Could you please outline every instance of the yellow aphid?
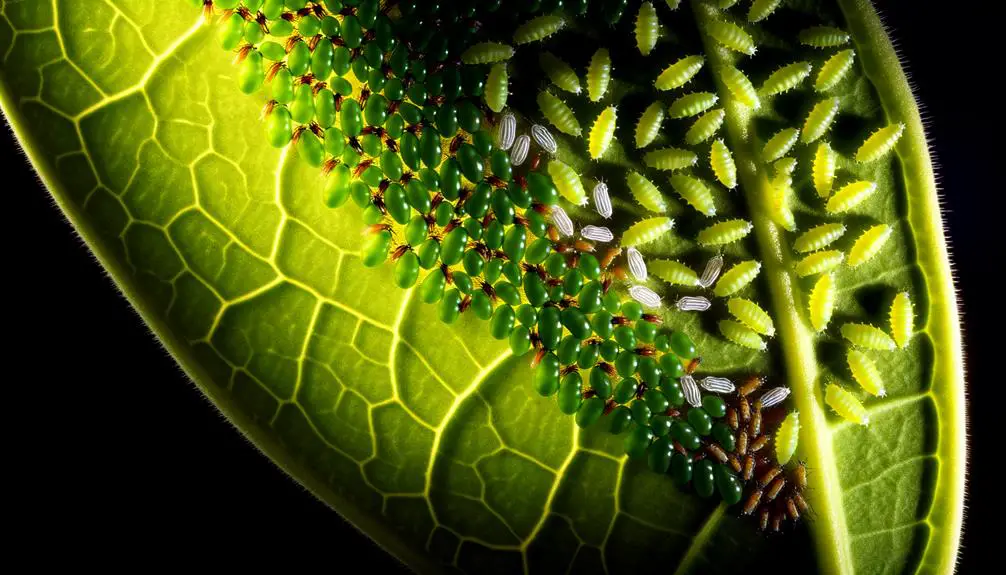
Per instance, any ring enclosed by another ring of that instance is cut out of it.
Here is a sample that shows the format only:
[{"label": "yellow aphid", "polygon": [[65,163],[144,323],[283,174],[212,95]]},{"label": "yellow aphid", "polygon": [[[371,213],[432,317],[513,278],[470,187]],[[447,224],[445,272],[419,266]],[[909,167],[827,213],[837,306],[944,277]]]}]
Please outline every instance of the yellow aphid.
[{"label": "yellow aphid", "polygon": [[721,332],[724,337],[731,342],[746,348],[758,350],[762,350],[766,348],[766,344],[757,333],[741,324],[731,320],[721,320],[718,325]]},{"label": "yellow aphid", "polygon": [[861,203],[877,189],[877,184],[867,181],[857,181],[846,185],[837,191],[828,201],[826,205],[826,211],[833,214],[842,213],[847,211],[855,207]]},{"label": "yellow aphid", "polygon": [[704,64],[704,56],[693,55],[684,57],[675,62],[662,71],[655,81],[655,87],[659,90],[671,90],[682,86],[688,82],[700,71]]},{"label": "yellow aphid", "polygon": [[566,23],[565,19],[559,14],[547,14],[536,17],[517,28],[514,33],[513,39],[515,44],[522,45],[543,40],[554,34],[563,28]]},{"label": "yellow aphid", "polygon": [[696,272],[685,265],[673,260],[655,260],[647,262],[647,267],[649,272],[664,281],[673,285],[680,285],[692,287],[699,285],[699,278]]},{"label": "yellow aphid", "polygon": [[840,265],[844,260],[844,255],[841,251],[835,250],[827,250],[813,253],[807,256],[796,265],[796,272],[799,277],[803,277],[831,271]]},{"label": "yellow aphid", "polygon": [[784,466],[790,461],[796,450],[798,443],[800,426],[799,419],[799,413],[796,411],[790,412],[780,425],[775,436],[775,444],[776,458],[779,465]]},{"label": "yellow aphid", "polygon": [[857,398],[845,389],[833,383],[827,385],[825,395],[825,403],[834,410],[839,416],[848,421],[865,426],[869,424],[869,418],[865,408]]},{"label": "yellow aphid", "polygon": [[569,166],[558,160],[554,159],[549,162],[547,170],[553,181],[555,186],[562,196],[575,205],[582,205],[586,203],[587,197],[585,190],[578,174]]},{"label": "yellow aphid", "polygon": [[642,220],[632,225],[623,233],[621,243],[624,248],[637,246],[654,241],[666,234],[673,228],[674,223],[672,219],[667,217],[656,217]]},{"label": "yellow aphid", "polygon": [[722,184],[727,188],[731,189],[737,186],[737,174],[736,165],[729,149],[722,139],[717,139],[712,143],[710,154],[710,162],[711,168],[717,179]]},{"label": "yellow aphid", "polygon": [[832,223],[828,224],[822,224],[811,229],[804,233],[795,240],[794,245],[794,250],[801,253],[805,253],[822,249],[842,237],[846,231],[846,225],[838,223]]},{"label": "yellow aphid", "polygon": [[560,131],[568,135],[577,136],[581,135],[581,127],[572,110],[567,104],[557,97],[546,90],[543,90],[538,93],[537,101],[539,108],[546,119]]},{"label": "yellow aphid", "polygon": [[686,202],[698,211],[703,214],[710,217],[716,215],[716,208],[713,199],[712,193],[703,181],[695,177],[683,174],[676,174],[669,179],[673,188]]},{"label": "yellow aphid", "polygon": [[715,109],[707,112],[695,121],[686,133],[685,138],[685,142],[689,145],[695,145],[704,141],[713,136],[720,128],[725,118],[725,111],[721,109]]},{"label": "yellow aphid", "polygon": [[818,147],[813,158],[812,171],[813,181],[815,189],[820,197],[824,198],[828,197],[831,193],[836,171],[836,159],[835,154],[828,142],[821,142]]},{"label": "yellow aphid", "polygon": [[769,314],[765,311],[756,303],[750,300],[742,298],[731,298],[727,304],[729,312],[743,324],[757,333],[768,336],[773,336],[775,332],[774,324]]},{"label": "yellow aphid", "polygon": [[729,21],[716,19],[709,22],[706,27],[706,32],[720,44],[729,49],[748,55],[753,55],[756,51],[756,46],[752,37],[743,29]]},{"label": "yellow aphid", "polygon": [[637,172],[635,171],[629,171],[626,178],[627,186],[635,200],[646,209],[653,212],[661,213],[665,212],[667,208],[666,201],[655,184]]},{"label": "yellow aphid", "polygon": [[799,130],[795,128],[786,128],[779,131],[768,140],[764,146],[762,151],[762,155],[766,162],[771,162],[777,160],[787,154],[797,142],[799,138]]},{"label": "yellow aphid", "polygon": [[856,155],[856,160],[863,163],[875,161],[891,150],[897,143],[904,131],[904,125],[900,123],[887,126],[878,130],[869,136],[860,147]]},{"label": "yellow aphid", "polygon": [[[772,179],[763,187],[765,198],[765,204],[769,217],[778,225],[789,231],[795,231],[796,227],[795,217],[790,206],[790,197],[792,193],[792,171],[787,169],[779,169]],[[787,168],[793,164],[780,164],[780,168]],[[782,162],[788,158],[783,158],[776,163]]]},{"label": "yellow aphid", "polygon": [[844,78],[853,65],[855,54],[853,49],[846,49],[835,54],[824,63],[821,67],[815,82],[815,90],[819,92],[826,91],[833,87]]},{"label": "yellow aphid", "polygon": [[785,157],[774,162],[772,166],[774,174],[774,177],[778,178],[784,175],[791,176],[796,169],[798,163],[796,159],[789,157]]},{"label": "yellow aphid", "polygon": [[599,48],[592,57],[587,69],[586,82],[589,100],[593,102],[597,102],[602,98],[606,91],[610,82],[611,72],[611,59],[608,50],[604,48]]},{"label": "yellow aphid", "polygon": [[643,2],[638,12],[635,24],[635,35],[638,49],[643,56],[649,55],[655,46],[658,38],[659,28],[659,22],[655,8],[650,2]]},{"label": "yellow aphid", "polygon": [[724,297],[732,295],[736,293],[748,285],[757,277],[760,272],[761,266],[760,262],[752,260],[749,260],[740,262],[721,275],[714,289],[714,294],[719,297]]},{"label": "yellow aphid", "polygon": [[793,89],[800,85],[810,74],[812,70],[811,64],[806,62],[800,61],[784,66],[771,74],[764,82],[760,91],[763,96],[770,96],[788,91]]},{"label": "yellow aphid", "polygon": [[698,244],[705,246],[723,245],[735,242],[747,236],[753,230],[753,225],[749,221],[741,219],[733,219],[714,224],[700,231],[697,237]]},{"label": "yellow aphid", "polygon": [[880,224],[870,228],[859,237],[850,250],[848,261],[848,265],[852,267],[856,267],[872,259],[882,248],[892,233],[892,228],[885,224]]},{"label": "yellow aphid", "polygon": [[829,322],[833,314],[836,295],[836,290],[834,278],[831,274],[825,274],[820,277],[811,291],[809,299],[809,314],[812,325],[815,331],[819,332],[824,330]]},{"label": "yellow aphid", "polygon": [[880,372],[872,360],[863,352],[853,349],[847,353],[847,362],[854,379],[866,392],[872,395],[882,397],[886,396],[886,392]]},{"label": "yellow aphid", "polygon": [[914,327],[914,313],[912,303],[907,292],[901,292],[894,299],[891,306],[889,315],[892,335],[899,348],[905,348],[911,339]]},{"label": "yellow aphid", "polygon": [[760,100],[756,90],[751,82],[745,74],[734,66],[726,66],[721,72],[721,79],[728,90],[737,101],[745,106],[757,110],[760,106]]},{"label": "yellow aphid", "polygon": [[882,351],[893,351],[896,347],[896,343],[887,333],[876,327],[868,324],[856,323],[846,323],[841,328],[842,336],[854,345],[861,348]]},{"label": "yellow aphid", "polygon": [[812,108],[807,117],[804,124],[801,135],[801,140],[805,143],[812,143],[821,137],[830,127],[838,112],[840,103],[838,98],[828,98],[821,101]]},{"label": "yellow aphid", "polygon": [[642,148],[647,146],[652,143],[658,134],[664,119],[665,113],[663,105],[660,101],[654,101],[644,111],[639,120],[636,126],[635,135],[635,143],[637,148]]},{"label": "yellow aphid", "polygon": [[592,159],[597,159],[602,156],[609,146],[613,138],[616,125],[616,117],[617,115],[615,106],[609,106],[602,111],[594,123],[589,135],[589,152]]}]

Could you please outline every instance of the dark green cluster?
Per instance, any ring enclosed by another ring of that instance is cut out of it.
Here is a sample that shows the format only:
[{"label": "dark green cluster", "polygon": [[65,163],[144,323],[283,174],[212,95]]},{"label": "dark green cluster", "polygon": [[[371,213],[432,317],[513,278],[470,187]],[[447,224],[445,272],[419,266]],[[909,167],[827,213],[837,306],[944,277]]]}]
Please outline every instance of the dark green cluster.
[{"label": "dark green cluster", "polygon": [[[671,474],[679,485],[693,483],[698,494],[709,497],[716,489],[731,505],[741,499],[742,483],[728,466],[705,459],[704,447],[710,443],[732,452],[735,434],[722,420],[728,408],[719,396],[705,396],[700,407],[687,407],[679,379],[699,366],[698,351],[686,333],[662,331],[660,316],[644,314],[641,305],[612,290],[614,249],[598,258],[589,242],[562,239],[549,217],[560,196],[535,151],[518,169],[506,151],[496,148],[491,126],[501,118],[488,110],[483,93],[490,67],[461,64],[460,54],[470,46],[484,19],[502,19],[517,24],[532,16],[562,8],[562,2],[519,2],[522,10],[501,9],[501,2],[406,2],[381,4],[376,0],[214,0],[215,8],[224,10],[219,28],[222,47],[240,54],[239,86],[246,94],[265,89],[269,97],[265,122],[268,140],[276,148],[294,143],[301,158],[326,172],[325,201],[334,209],[353,199],[371,231],[361,256],[366,267],[394,260],[396,284],[403,289],[418,285],[421,301],[438,306],[440,320],[451,324],[467,311],[488,322],[492,338],[507,340],[515,356],[533,353],[533,386],[542,396],[556,396],[559,408],[584,428],[603,423],[612,434],[625,434],[625,453],[646,459],[653,470]],[[612,24],[620,19],[626,2],[602,2],[600,13]],[[569,18],[587,15],[588,3],[582,0],[564,8]]]}]

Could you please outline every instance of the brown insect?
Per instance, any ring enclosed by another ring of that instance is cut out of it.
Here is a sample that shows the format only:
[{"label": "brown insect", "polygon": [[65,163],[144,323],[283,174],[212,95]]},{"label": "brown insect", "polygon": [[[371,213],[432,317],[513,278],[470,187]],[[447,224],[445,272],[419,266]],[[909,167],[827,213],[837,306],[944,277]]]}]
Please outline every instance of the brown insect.
[{"label": "brown insect", "polygon": [[748,515],[752,514],[758,506],[761,500],[763,492],[761,489],[754,489],[748,497],[742,510],[743,514]]},{"label": "brown insect", "polygon": [[767,485],[777,477],[781,473],[781,469],[777,466],[773,466],[765,472],[758,480],[758,483],[763,486]]},{"label": "brown insect", "polygon": [[736,431],[739,427],[738,416],[736,409],[730,406],[727,411],[726,418],[729,425],[732,429]]},{"label": "brown insect", "polygon": [[746,481],[750,481],[753,476],[755,468],[755,460],[752,455],[748,455],[744,457],[743,474],[743,479]]},{"label": "brown insect", "polygon": [[764,378],[756,375],[747,378],[738,389],[738,394],[742,397],[746,397],[761,387],[764,382]]},{"label": "brown insect", "polygon": [[748,438],[749,438],[747,430],[742,430],[738,433],[736,451],[739,455],[743,456],[747,454],[748,446]]},{"label": "brown insect", "polygon": [[757,403],[753,411],[749,427],[751,435],[756,436],[760,435],[762,422],[762,414],[760,406],[760,403]]},{"label": "brown insect", "polygon": [[746,398],[741,398],[738,403],[738,407],[741,421],[746,424],[751,420],[751,414],[750,405]]},{"label": "brown insect", "polygon": [[714,444],[706,444],[705,447],[706,451],[722,463],[727,463],[728,459],[726,453],[718,445]]},{"label": "brown insect", "polygon": [[793,498],[787,498],[786,503],[786,508],[788,513],[792,520],[796,521],[800,519],[800,514],[795,503]]},{"label": "brown insect", "polygon": [[780,475],[772,482],[770,486],[766,492],[766,497],[768,501],[774,500],[785,486],[786,484],[786,478]]}]

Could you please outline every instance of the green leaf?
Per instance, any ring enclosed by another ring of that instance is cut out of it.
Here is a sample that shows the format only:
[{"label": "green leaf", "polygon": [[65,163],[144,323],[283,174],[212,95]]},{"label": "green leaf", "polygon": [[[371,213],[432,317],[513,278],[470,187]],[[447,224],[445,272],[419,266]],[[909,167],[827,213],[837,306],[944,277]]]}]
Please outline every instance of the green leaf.
[{"label": "green leaf", "polygon": [[[813,279],[793,275],[795,235],[772,223],[763,199],[770,168],[759,159],[760,143],[794,117],[768,106],[754,114],[726,96],[726,139],[737,159],[741,192],[715,192],[721,216],[750,218],[755,227],[750,243],[726,249],[729,256],[759,258],[764,270],[750,294],[772,312],[778,333],[765,354],[741,349],[720,337],[713,319],[667,313],[667,323],[691,332],[711,372],[759,371],[791,386],[803,427],[798,455],[809,463],[811,517],[785,536],[767,537],[736,509],[703,500],[622,455],[621,439],[595,429],[584,431],[530,389],[530,370],[468,313],[449,327],[414,292],[395,289],[391,265],[365,269],[360,263],[361,213],[355,206],[329,210],[321,200],[319,175],[292,151],[269,148],[259,119],[265,97],[246,97],[237,90],[237,69],[189,1],[55,0],[5,3],[0,8],[0,103],[24,149],[60,207],[140,314],[195,382],[259,448],[324,501],[413,568],[433,572],[450,563],[466,571],[621,571],[657,566],[683,573],[783,566],[793,572],[952,572],[963,510],[964,410],[960,329],[933,174],[917,107],[887,35],[867,0],[838,0],[840,10],[821,8],[850,31],[857,58],[855,79],[839,83],[845,122],[832,136],[832,146],[848,157],[873,128],[901,121],[907,128],[892,157],[866,166],[841,166],[850,174],[877,182],[882,190],[849,220],[860,228],[877,220],[894,225],[894,235],[882,253],[860,268],[837,271],[839,294],[834,322],[822,336],[809,328],[805,300]],[[907,289],[915,302],[917,331],[908,349],[879,357],[889,397],[866,402],[872,425],[862,428],[838,420],[823,403],[824,384],[836,379],[852,386],[837,325],[853,320],[885,327],[892,293]],[[736,61],[706,34],[709,15],[699,1],[689,10],[673,12],[673,24],[701,37],[713,77]],[[661,241],[649,254],[683,258],[695,267],[702,257],[689,240]],[[798,223],[814,221],[822,212],[805,177],[794,205]],[[653,78],[661,66],[642,64],[643,73],[616,77],[612,91],[627,102],[636,85]],[[684,237],[706,226],[661,184]],[[590,169],[585,155],[564,144],[560,156],[575,169]],[[627,225],[644,212],[622,201],[616,221]],[[616,141],[609,166],[637,165]],[[759,80],[792,57],[783,49]],[[800,165],[809,165],[812,146],[796,152]],[[789,45],[768,33],[758,41]]]}]

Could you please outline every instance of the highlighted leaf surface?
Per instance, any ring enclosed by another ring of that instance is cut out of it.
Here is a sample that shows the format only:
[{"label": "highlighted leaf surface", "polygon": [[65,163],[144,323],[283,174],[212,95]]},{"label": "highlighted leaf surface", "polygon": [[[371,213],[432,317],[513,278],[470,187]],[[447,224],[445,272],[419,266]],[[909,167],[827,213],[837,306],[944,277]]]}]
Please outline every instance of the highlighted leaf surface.
[{"label": "highlighted leaf surface", "polygon": [[[736,159],[739,191],[713,190],[717,217],[752,221],[752,234],[723,250],[732,262],[761,260],[761,276],[740,295],[759,300],[773,318],[776,335],[764,353],[730,344],[718,332],[716,315],[666,313],[667,324],[690,331],[712,372],[758,371],[792,387],[794,405],[801,411],[798,457],[810,466],[812,517],[786,536],[766,537],[736,511],[675,489],[670,480],[623,456],[621,440],[599,429],[582,431],[530,388],[530,371],[469,314],[445,327],[414,292],[395,288],[392,266],[362,267],[360,209],[324,207],[319,174],[293,151],[270,148],[260,119],[265,97],[246,97],[237,90],[237,69],[189,1],[41,0],[0,3],[0,99],[4,113],[56,201],[142,316],[205,393],[268,455],[318,496],[415,569],[436,572],[449,563],[464,570],[628,572],[637,567],[704,573],[779,564],[798,572],[948,572],[955,558],[963,495],[963,397],[959,329],[931,168],[917,110],[889,41],[868,1],[846,0],[820,9],[820,16],[849,32],[857,60],[853,70],[827,92],[842,102],[826,137],[841,156],[836,187],[864,178],[878,185],[843,221],[851,231],[830,246],[847,252],[862,230],[881,222],[893,228],[881,252],[858,267],[836,269],[836,306],[828,328],[818,335],[809,324],[808,295],[818,277],[797,278],[793,240],[827,216],[809,171],[817,145],[798,144],[793,153],[800,165],[793,177],[795,233],[775,224],[765,190],[774,174],[761,156],[765,141],[785,127],[800,127],[818,97],[808,81],[751,111],[721,83],[722,71],[740,67],[757,87],[783,64],[808,60],[818,69],[827,54],[796,42],[802,13],[780,8],[751,40],[767,44],[749,61],[747,40],[714,21],[703,1],[672,12],[655,2],[662,23],[705,51],[705,65],[688,88],[712,93],[727,113],[722,134]],[[875,356],[888,396],[867,402],[869,428],[843,423],[824,406],[824,386],[836,380],[852,386],[839,326],[856,321],[886,328],[891,298],[900,291],[911,291],[917,331],[906,349]],[[612,31],[613,78],[599,106],[618,104],[620,121],[604,160],[623,183],[625,168],[644,168],[628,159],[636,115],[631,94],[689,52],[668,48],[662,35],[647,61],[636,52],[632,18],[626,16]],[[667,172],[659,183],[668,199],[667,216],[690,215],[647,254],[700,267],[709,254],[698,252],[693,238],[713,220],[694,218],[695,210],[672,196]],[[865,166],[849,160],[874,129],[901,123],[906,127],[892,154]],[[548,48],[583,71],[597,41],[571,27],[547,38]],[[617,207],[622,229],[648,214],[623,193]],[[562,147],[563,160],[575,169],[588,165],[587,150]],[[674,120],[677,141],[656,141],[654,148],[676,145],[695,118]],[[537,113],[531,89],[513,102],[527,114]],[[526,70],[538,65],[534,51],[515,56]],[[742,49],[719,47],[725,36]]]}]

